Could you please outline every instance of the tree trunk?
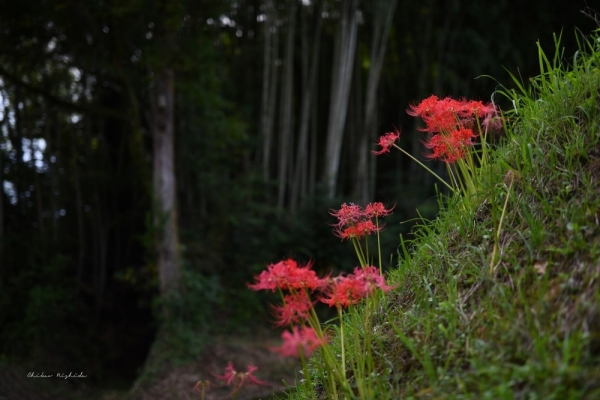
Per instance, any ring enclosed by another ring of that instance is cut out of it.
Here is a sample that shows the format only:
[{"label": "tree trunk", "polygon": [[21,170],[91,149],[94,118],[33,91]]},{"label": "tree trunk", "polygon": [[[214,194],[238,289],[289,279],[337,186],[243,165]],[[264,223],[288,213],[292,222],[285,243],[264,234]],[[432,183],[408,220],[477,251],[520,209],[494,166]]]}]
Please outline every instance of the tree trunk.
[{"label": "tree trunk", "polygon": [[[302,54],[304,75],[303,86],[304,90],[300,122],[300,127],[296,157],[296,163],[293,180],[290,207],[293,213],[295,211],[299,198],[306,189],[308,176],[308,134],[311,117],[310,113],[313,100],[317,78],[317,71],[319,56],[322,26],[321,8],[319,6],[316,11],[316,16],[318,20],[312,46],[312,55],[309,59],[307,32],[305,10],[303,10],[303,25],[302,29],[303,45]],[[310,71],[307,70],[310,59]]]},{"label": "tree trunk", "polygon": [[[0,212],[0,288],[2,288],[4,284],[5,275],[4,268],[4,185],[3,166],[2,159],[3,151],[4,150],[0,149],[0,192]],[[2,127],[4,123],[5,117],[0,121],[0,131],[2,131]],[[4,93],[1,94],[4,95]]]},{"label": "tree trunk", "polygon": [[153,124],[154,158],[153,167],[154,225],[156,236],[157,262],[161,295],[165,297],[179,290],[180,284],[180,266],[176,202],[176,183],[174,165],[174,74],[172,70],[165,68],[156,73],[155,84],[155,108]]},{"label": "tree trunk", "polygon": [[[84,207],[81,186],[81,179],[79,173],[79,168],[77,164],[77,158],[76,156],[77,152],[75,144],[75,138],[71,138],[71,152],[72,150],[71,164],[73,180],[75,191],[77,225],[78,239],[77,273],[77,281],[82,283],[83,277],[86,242],[86,238],[84,226],[84,220],[83,209]],[[86,130],[89,123],[89,117],[84,120],[84,124],[86,125]],[[49,131],[46,136],[49,137]]]},{"label": "tree trunk", "polygon": [[308,177],[308,191],[310,196],[314,196],[316,191],[317,177],[317,166],[318,150],[317,146],[318,134],[317,130],[318,128],[318,85],[315,85],[314,96],[315,102],[314,100],[311,105],[312,109],[311,115],[310,142],[309,146],[310,148],[309,176]]},{"label": "tree trunk", "polygon": [[293,66],[294,62],[294,46],[295,26],[297,2],[293,1],[290,7],[290,11],[288,21],[288,27],[283,75],[282,92],[281,123],[279,146],[278,179],[278,199],[277,206],[280,211],[284,208],[285,196],[287,187],[288,169],[292,165],[291,160],[291,145],[293,137],[293,86],[294,70]]},{"label": "tree trunk", "polygon": [[369,180],[374,179],[373,173],[374,169],[368,165],[375,162],[369,159],[369,143],[375,140],[377,127],[376,120],[377,90],[380,78],[389,35],[396,6],[397,0],[390,0],[389,4],[386,8],[383,0],[375,5],[376,9],[375,20],[373,26],[373,33],[370,58],[371,60],[367,84],[365,104],[365,116],[363,134],[360,141],[355,192],[355,196],[360,199],[362,203],[367,203],[372,199],[373,195],[370,189],[371,185]]},{"label": "tree trunk", "polygon": [[[418,79],[418,97],[419,101],[429,96],[427,92],[427,83],[429,79],[429,67],[430,69],[429,52],[431,47],[432,37],[433,14],[434,2],[431,0],[424,5],[427,15],[425,25],[422,33],[423,39],[421,57],[421,70]],[[429,177],[430,174],[426,173],[417,163],[411,162],[409,169],[409,180],[411,188],[418,188],[422,187]],[[417,159],[421,158],[425,150],[421,140],[413,139],[412,142],[411,154]],[[411,204],[410,209],[416,206]]]},{"label": "tree trunk", "polygon": [[273,47],[272,44],[272,36],[271,27],[277,26],[272,19],[274,15],[272,0],[267,0],[265,3],[267,16],[265,20],[264,29],[263,71],[261,111],[261,119],[260,123],[261,135],[263,140],[262,157],[262,166],[263,180],[266,182],[269,178],[269,159],[272,136],[272,125],[270,112],[270,104],[272,100],[271,93],[271,88],[272,82],[271,78],[272,54]]},{"label": "tree trunk", "polygon": [[35,136],[32,131],[30,138],[30,149],[31,153],[30,166],[33,176],[34,188],[37,210],[37,217],[40,233],[42,248],[45,255],[48,248],[47,243],[47,239],[45,233],[43,215],[42,192],[42,187],[40,181],[39,174],[37,171],[35,155],[37,149],[35,145]]},{"label": "tree trunk", "polygon": [[356,47],[357,27],[357,16],[358,0],[343,2],[342,18],[336,40],[336,45],[332,75],[332,86],[329,115],[324,174],[324,180],[329,198],[334,198],[336,190],[343,134],[348,106],[349,93]]},{"label": "tree trunk", "polygon": [[96,258],[94,267],[93,284],[94,282],[97,318],[99,317],[103,302],[104,291],[106,280],[107,243],[107,228],[105,224],[105,220],[106,214],[104,204],[107,196],[100,197],[98,184],[95,189],[95,204],[94,217],[96,238],[95,236]]}]

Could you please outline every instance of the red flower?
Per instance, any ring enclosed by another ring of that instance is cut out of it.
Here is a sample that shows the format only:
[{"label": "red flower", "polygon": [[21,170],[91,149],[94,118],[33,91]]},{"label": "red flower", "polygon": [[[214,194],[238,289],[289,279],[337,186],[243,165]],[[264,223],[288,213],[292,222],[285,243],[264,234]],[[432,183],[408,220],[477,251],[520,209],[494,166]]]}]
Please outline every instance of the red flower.
[{"label": "red flower", "polygon": [[483,118],[491,114],[496,114],[496,108],[493,104],[489,103],[485,104],[479,101],[472,100],[464,103],[464,108],[463,113],[464,117],[472,117]]},{"label": "red flower", "polygon": [[363,282],[354,275],[350,275],[345,277],[341,276],[336,278],[333,283],[332,287],[330,287],[328,297],[322,297],[320,301],[330,306],[345,307],[356,304],[361,301],[366,294],[364,282]]},{"label": "red flower", "polygon": [[235,383],[235,387],[233,393],[237,392],[244,384],[248,384],[268,386],[270,385],[267,382],[258,380],[253,374],[258,368],[253,365],[247,365],[247,371],[243,373],[236,371],[232,362],[230,361],[227,366],[224,375],[214,375],[217,379],[221,380],[225,380],[227,385],[229,386]]},{"label": "red flower", "polygon": [[472,140],[475,136],[472,130],[467,128],[461,128],[451,132],[449,135],[441,134],[433,135],[424,146],[432,150],[431,154],[426,157],[439,160],[449,163],[453,163],[460,159],[464,158],[466,154],[466,147],[472,145]]},{"label": "red flower", "polygon": [[248,380],[250,384],[266,386],[270,386],[270,384],[265,381],[258,380],[253,374],[253,372],[259,369],[255,366],[253,365],[248,365],[247,368],[247,372],[244,373],[242,377],[242,382],[246,379]]},{"label": "red flower", "polygon": [[383,148],[379,151],[371,151],[375,155],[380,155],[386,153],[390,151],[390,147],[394,144],[395,141],[399,139],[400,135],[400,131],[396,129],[395,132],[389,132],[384,135],[380,137],[378,144]]},{"label": "red flower", "polygon": [[437,104],[439,100],[437,96],[433,95],[428,98],[424,100],[416,106],[410,105],[407,113],[412,116],[429,116]]},{"label": "red flower", "polygon": [[310,263],[303,267],[299,267],[296,261],[292,259],[288,259],[275,264],[268,265],[267,270],[262,272],[258,277],[255,277],[256,283],[247,285],[252,290],[270,290],[275,291],[276,289],[289,290],[294,290],[307,289],[313,291],[326,285],[328,279],[319,279],[314,271],[310,269],[311,265]]},{"label": "red flower", "polygon": [[328,277],[320,278],[316,275],[315,271],[311,269],[312,263],[308,263],[305,267],[298,268],[293,271],[294,275],[290,281],[288,287],[281,289],[296,290],[307,290],[314,291],[322,288],[328,285]]},{"label": "red flower", "polygon": [[350,226],[342,230],[339,229],[335,231],[336,235],[343,239],[342,240],[346,239],[351,238],[361,239],[363,236],[368,235],[381,230],[381,227],[375,226],[371,220],[364,220],[359,222],[355,224],[357,225]]},{"label": "red flower", "polygon": [[345,277],[341,276],[335,279],[328,291],[327,297],[322,297],[320,301],[330,306],[345,307],[359,303],[363,298],[368,296],[374,292],[377,288],[385,292],[394,288],[387,285],[384,277],[380,275],[379,269],[373,266],[367,266],[365,267],[358,267],[354,269],[354,273]]},{"label": "red flower", "polygon": [[234,368],[233,362],[229,361],[227,366],[225,370],[225,374],[223,375],[214,375],[217,379],[221,380],[225,380],[227,385],[231,385],[236,378],[237,377],[237,373],[235,369]]},{"label": "red flower", "polygon": [[272,350],[284,356],[300,357],[300,351],[304,357],[309,357],[315,349],[325,344],[325,340],[318,337],[313,329],[309,327],[299,327],[294,326],[291,332],[286,331],[281,335],[284,342],[281,348],[273,348]]},{"label": "red flower", "polygon": [[301,323],[309,318],[309,312],[313,305],[312,303],[304,291],[302,291],[284,296],[284,306],[273,307],[274,314],[277,319],[276,325],[281,326],[286,326],[295,323]]},{"label": "red flower", "polygon": [[352,203],[349,204],[343,203],[340,210],[331,210],[330,214],[338,219],[338,224],[334,225],[339,228],[350,225],[354,225],[363,217],[364,213],[360,206],[358,206]]},{"label": "red flower", "polygon": [[471,145],[472,143],[472,139],[476,136],[473,131],[472,129],[466,128],[460,128],[460,129],[453,131],[452,134],[453,140],[457,141],[457,144],[465,146]]},{"label": "red flower", "polygon": [[447,109],[439,109],[441,110],[436,110],[436,112],[429,116],[423,116],[423,119],[426,124],[426,128],[418,128],[418,130],[424,131],[432,133],[440,132],[449,131],[455,128],[458,122],[457,116],[454,111]]},{"label": "red flower", "polygon": [[365,267],[358,267],[354,269],[354,274],[356,278],[363,286],[363,290],[367,296],[368,295],[371,294],[374,290],[378,288],[385,292],[386,292],[394,288],[389,286],[385,282],[385,278],[380,274],[379,269],[373,266],[367,266]]},{"label": "red flower", "polygon": [[365,216],[370,217],[368,218],[377,217],[381,217],[389,215],[392,210],[393,210],[395,206],[389,209],[385,209],[383,203],[379,202],[369,203],[365,208],[365,213],[364,211]]},{"label": "red flower", "polygon": [[419,128],[417,129],[431,133],[437,133],[439,132],[447,134],[455,130],[467,127],[467,128],[474,127],[474,118],[484,118],[483,125],[487,130],[490,126],[494,129],[498,129],[501,125],[501,120],[493,118],[497,115],[496,107],[489,103],[485,104],[480,101],[455,100],[449,97],[440,100],[435,96],[431,96],[424,100],[417,106],[409,106],[407,113],[412,116],[420,116],[426,124],[426,128]]}]

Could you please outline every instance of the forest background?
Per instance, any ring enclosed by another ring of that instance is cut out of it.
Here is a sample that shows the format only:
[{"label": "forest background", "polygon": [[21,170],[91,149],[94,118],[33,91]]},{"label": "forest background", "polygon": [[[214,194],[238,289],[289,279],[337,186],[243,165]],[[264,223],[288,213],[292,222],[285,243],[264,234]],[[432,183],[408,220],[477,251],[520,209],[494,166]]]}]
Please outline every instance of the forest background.
[{"label": "forest background", "polygon": [[[94,385],[119,380],[129,385],[138,374],[159,331],[167,338],[170,358],[181,360],[198,354],[213,335],[230,332],[250,333],[258,323],[268,324],[267,299],[244,287],[266,264],[291,256],[301,261],[312,260],[320,273],[348,271],[355,267],[350,249],[331,233],[329,210],[345,202],[381,201],[396,208],[387,222],[382,248],[392,256],[388,264],[393,267],[400,234],[408,235],[416,217],[434,218],[437,208],[433,178],[408,158],[370,155],[379,136],[398,127],[403,132],[400,145],[422,160],[422,134],[416,132],[414,118],[407,118],[405,108],[432,94],[490,101],[498,82],[509,85],[508,70],[526,81],[539,70],[535,41],[552,50],[552,33],[562,32],[566,55],[576,52],[575,27],[587,34],[596,24],[582,13],[586,2],[497,0],[493,1],[428,0],[318,1],[271,0],[237,1],[137,0],[117,1],[25,0],[1,3],[0,30],[0,362],[45,365],[47,369],[87,370]],[[431,167],[443,176],[445,166],[430,161]]]}]

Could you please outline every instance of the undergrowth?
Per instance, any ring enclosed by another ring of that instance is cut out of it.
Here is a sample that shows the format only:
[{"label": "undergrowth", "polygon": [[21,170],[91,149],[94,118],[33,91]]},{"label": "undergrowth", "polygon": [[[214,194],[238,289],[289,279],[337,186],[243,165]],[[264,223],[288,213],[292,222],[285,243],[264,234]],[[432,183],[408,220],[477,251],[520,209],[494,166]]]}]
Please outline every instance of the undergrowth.
[{"label": "undergrowth", "polygon": [[[517,90],[503,89],[497,93],[506,97],[513,108],[505,113],[505,133],[488,165],[480,172],[481,201],[466,202],[456,195],[440,199],[440,214],[434,221],[424,221],[417,227],[415,239],[407,243],[401,238],[398,267],[390,272],[389,281],[397,288],[382,297],[374,314],[372,345],[374,372],[364,379],[376,381],[377,399],[563,399],[600,398],[600,317],[598,306],[600,299],[600,40],[600,30],[580,40],[580,49],[565,67],[560,49],[560,38],[555,39],[556,52],[550,60],[538,45],[541,74],[527,83],[515,79]],[[317,373],[311,378],[313,393],[307,393],[307,385],[300,385],[288,398],[326,398]],[[334,353],[341,351],[339,335],[329,343]],[[357,358],[353,348],[346,348],[346,359]],[[310,361],[313,368],[322,361],[315,355]],[[353,315],[346,315],[346,323],[350,323]]]}]

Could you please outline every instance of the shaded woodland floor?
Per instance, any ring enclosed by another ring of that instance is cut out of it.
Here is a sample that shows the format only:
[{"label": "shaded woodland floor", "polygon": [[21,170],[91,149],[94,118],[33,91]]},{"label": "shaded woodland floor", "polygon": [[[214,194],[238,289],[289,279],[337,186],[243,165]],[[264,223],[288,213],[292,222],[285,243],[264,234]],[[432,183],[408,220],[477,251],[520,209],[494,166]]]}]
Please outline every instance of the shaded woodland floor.
[{"label": "shaded woodland floor", "polygon": [[[181,365],[163,373],[159,374],[134,388],[88,388],[84,382],[54,378],[44,379],[27,378],[28,371],[24,366],[0,365],[0,400],[152,400],[201,399],[200,393],[193,390],[197,382],[207,380],[216,385],[206,391],[205,400],[218,400],[231,398],[231,387],[225,386],[223,382],[216,379],[213,374],[223,375],[228,361],[232,361],[239,371],[245,371],[247,366],[251,364],[259,367],[254,375],[260,380],[269,382],[270,386],[244,386],[238,394],[237,399],[268,399],[274,394],[285,392],[286,388],[284,381],[293,386],[296,372],[301,367],[294,359],[284,359],[268,348],[280,345],[280,341],[275,334],[260,334],[253,336],[226,336],[215,339],[195,361]],[[54,372],[42,371],[48,375]]]}]

